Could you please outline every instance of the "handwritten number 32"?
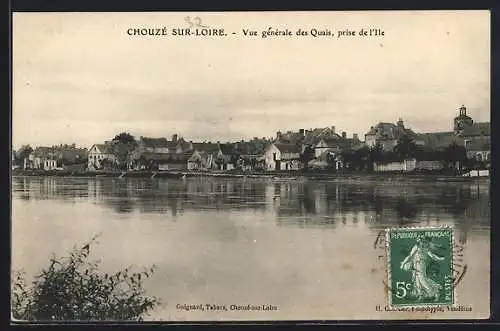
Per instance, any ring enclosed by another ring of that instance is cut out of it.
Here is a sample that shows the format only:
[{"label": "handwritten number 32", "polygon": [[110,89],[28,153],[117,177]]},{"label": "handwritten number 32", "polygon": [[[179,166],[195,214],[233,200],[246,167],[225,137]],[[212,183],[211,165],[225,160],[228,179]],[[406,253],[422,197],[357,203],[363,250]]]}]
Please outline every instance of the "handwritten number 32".
[{"label": "handwritten number 32", "polygon": [[206,26],[202,25],[202,21],[200,17],[196,17],[191,20],[190,16],[187,16],[185,19],[185,20],[189,25],[190,28],[195,27],[207,28],[209,26]]}]

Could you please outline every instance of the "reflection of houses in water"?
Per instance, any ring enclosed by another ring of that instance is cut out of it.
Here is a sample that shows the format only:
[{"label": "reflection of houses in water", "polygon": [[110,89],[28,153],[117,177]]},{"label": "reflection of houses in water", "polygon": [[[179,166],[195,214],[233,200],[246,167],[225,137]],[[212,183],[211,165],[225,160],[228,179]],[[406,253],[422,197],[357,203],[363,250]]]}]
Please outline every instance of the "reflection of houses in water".
[{"label": "reflection of houses in water", "polygon": [[490,211],[489,186],[475,183],[465,184],[434,184],[430,183],[397,185],[380,183],[353,184],[315,181],[301,182],[289,181],[283,182],[241,179],[194,178],[185,180],[166,180],[99,178],[13,177],[13,194],[23,199],[41,199],[72,200],[78,198],[88,199],[121,213],[133,212],[180,215],[186,211],[199,211],[214,209],[224,211],[236,211],[245,210],[266,212],[265,218],[274,221],[280,226],[319,226],[332,227],[341,224],[379,228],[393,225],[442,224],[453,223],[464,237],[472,227],[490,227]]},{"label": "reflection of houses in water", "polygon": [[[488,195],[479,193],[479,200],[475,201],[471,194],[471,187],[467,185],[446,185],[434,186],[426,184],[422,185],[391,186],[377,185],[351,185],[336,183],[310,182],[306,184],[277,183],[272,190],[270,185],[266,191],[268,196],[267,201],[273,203],[278,225],[298,223],[296,225],[301,226],[305,223],[311,225],[333,225],[337,223],[357,225],[366,224],[375,227],[410,225],[425,224],[440,224],[460,222],[460,216],[465,210],[469,210],[476,202],[481,201],[483,214],[474,215],[470,219],[484,220],[489,223]],[[288,189],[288,185],[293,185],[297,190]],[[283,192],[278,197],[275,192]],[[486,209],[488,214],[483,213]]]},{"label": "reflection of houses in water", "polygon": [[97,180],[90,180],[87,182],[88,186],[88,197],[92,199],[98,200],[102,200],[102,193],[101,180],[95,179]]},{"label": "reflection of houses in water", "polygon": [[29,200],[35,200],[58,199],[67,201],[86,196],[86,192],[83,192],[81,186],[65,185],[54,177],[16,177],[12,179],[13,192],[22,193],[21,198]]}]

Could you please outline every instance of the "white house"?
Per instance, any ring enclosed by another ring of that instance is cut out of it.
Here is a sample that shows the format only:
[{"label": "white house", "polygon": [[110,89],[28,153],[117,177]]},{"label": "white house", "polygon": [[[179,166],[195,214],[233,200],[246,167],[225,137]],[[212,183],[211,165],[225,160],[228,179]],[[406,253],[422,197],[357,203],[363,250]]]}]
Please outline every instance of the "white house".
[{"label": "white house", "polygon": [[211,168],[213,163],[213,155],[208,153],[204,151],[195,150],[189,158],[187,162],[187,166],[188,170],[206,170]]},{"label": "white house", "polygon": [[489,138],[485,139],[477,140],[465,140],[465,146],[468,159],[475,159],[479,161],[487,162],[491,162],[491,144]]},{"label": "white house", "polygon": [[23,164],[24,169],[35,169],[52,170],[56,170],[57,166],[57,162],[56,160],[52,158],[48,158],[38,157],[31,153],[28,158],[24,158],[24,166]]},{"label": "white house", "polygon": [[112,163],[116,163],[117,159],[113,152],[112,145],[108,144],[94,144],[89,151],[88,158],[88,170],[97,170],[102,168],[102,161],[105,160],[111,161]]},{"label": "white house", "polygon": [[300,147],[294,144],[285,144],[275,143],[268,146],[265,151],[264,155],[265,165],[267,171],[294,170],[299,170],[301,165],[300,160],[300,154],[301,150]]}]

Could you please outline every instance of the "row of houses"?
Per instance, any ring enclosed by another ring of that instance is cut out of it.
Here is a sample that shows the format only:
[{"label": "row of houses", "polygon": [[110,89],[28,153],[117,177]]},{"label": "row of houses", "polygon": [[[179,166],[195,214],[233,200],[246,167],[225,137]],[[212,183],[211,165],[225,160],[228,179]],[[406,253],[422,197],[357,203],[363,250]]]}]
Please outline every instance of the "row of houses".
[{"label": "row of houses", "polygon": [[[121,167],[131,171],[138,170],[231,170],[245,161],[254,159],[258,160],[264,153],[264,148],[250,153],[250,145],[254,146],[257,142],[220,143],[187,141],[174,134],[171,140],[163,138],[140,137],[135,148],[129,152]],[[121,166],[116,154],[116,142],[106,142],[102,144],[95,144],[89,149],[88,170],[96,170]]]},{"label": "row of houses", "polygon": [[[256,138],[252,140],[229,143],[213,142],[198,142],[188,141],[176,134],[172,135],[171,139],[163,138],[141,137],[132,145],[124,145],[117,141],[110,141],[93,145],[88,151],[80,152],[76,149],[65,151],[78,158],[87,158],[86,166],[88,170],[125,169],[130,171],[141,170],[184,170],[203,171],[208,170],[225,171],[237,168],[246,171],[256,170],[269,171],[282,171],[299,170],[307,163],[310,167],[324,168],[328,166],[340,169],[346,165],[341,152],[348,150],[353,151],[378,145],[385,151],[392,151],[401,137],[408,136],[418,145],[426,147],[431,150],[443,150],[452,143],[466,147],[468,157],[484,161],[490,161],[490,122],[476,123],[467,114],[465,106],[461,106],[457,117],[453,118],[453,130],[444,132],[416,133],[405,126],[403,120],[399,119],[396,123],[381,122],[371,127],[364,137],[364,141],[360,140],[357,134],[348,137],[346,132],[337,133],[335,126],[311,129],[301,129],[297,131],[277,132],[273,139]],[[61,149],[38,147],[25,161],[24,168],[40,168],[48,170],[59,168],[57,160],[62,158]],[[395,168],[408,167],[402,163],[389,166],[380,164],[375,166],[375,170],[380,171]],[[436,164],[419,160],[421,166],[436,168]]]},{"label": "row of houses", "polygon": [[423,146],[436,151],[443,150],[451,144],[454,143],[460,146],[464,146],[467,152],[467,157],[471,159],[475,159],[479,161],[491,161],[490,130],[490,122],[474,122],[472,118],[468,116],[466,107],[463,104],[459,109],[459,114],[453,120],[452,126],[453,130],[440,132],[424,133],[416,133],[409,128],[406,128],[402,119],[399,119],[396,124],[393,123],[381,122],[371,128],[365,135],[365,141],[368,147],[372,147],[378,144],[382,147],[384,151],[391,151],[396,145],[399,139],[403,136],[407,136],[416,142],[417,145]]},{"label": "row of houses", "polygon": [[[44,146],[37,147],[26,157],[22,161],[22,167],[25,169],[58,170],[81,170],[85,168],[88,154],[88,150],[85,148],[77,148],[75,144],[69,145],[62,145],[47,147]],[[13,151],[12,161],[16,161],[16,155]]]},{"label": "row of houses", "polygon": [[[175,133],[170,140],[163,138],[140,137],[135,148],[129,152],[121,167],[130,171],[139,170],[215,170],[224,171],[238,168],[245,171],[258,170],[276,171],[299,170],[303,165],[302,157],[308,147],[311,152],[314,165],[326,164],[326,154],[339,155],[341,151],[347,148],[360,148],[365,145],[359,140],[357,134],[348,139],[345,132],[340,135],[335,132],[335,126],[321,129],[300,130],[296,132],[277,132],[275,139],[255,138],[250,141],[243,141],[232,143],[193,142],[179,138]],[[117,167],[120,162],[116,155],[116,142],[111,141],[103,144],[95,144],[89,149],[88,170],[96,170]]]}]

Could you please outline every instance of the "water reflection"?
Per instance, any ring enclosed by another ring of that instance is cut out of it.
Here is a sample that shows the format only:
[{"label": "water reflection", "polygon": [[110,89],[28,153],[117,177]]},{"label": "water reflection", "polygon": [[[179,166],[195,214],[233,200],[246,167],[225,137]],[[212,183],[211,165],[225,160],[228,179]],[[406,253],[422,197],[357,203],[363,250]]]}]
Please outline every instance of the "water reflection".
[{"label": "water reflection", "polygon": [[13,180],[13,197],[25,200],[39,200],[50,199],[74,203],[81,199],[112,209],[115,213],[143,213],[170,214],[173,220],[187,211],[217,210],[222,211],[239,211],[243,210],[264,213],[274,219],[278,226],[293,226],[306,227],[317,226],[334,228],[339,224],[366,225],[371,228],[380,228],[389,225],[408,225],[447,222],[455,225],[460,232],[461,240],[465,240],[467,232],[474,228],[490,228],[490,212],[489,185],[485,183],[445,183],[432,185],[426,184],[363,183],[305,182],[277,182],[261,180],[219,179],[212,178],[204,179],[168,180],[93,178],[16,177]]}]

